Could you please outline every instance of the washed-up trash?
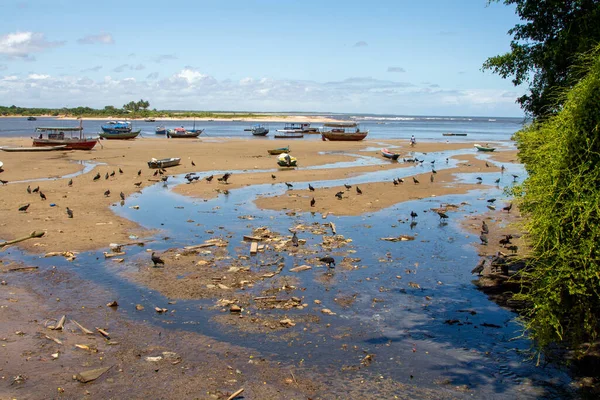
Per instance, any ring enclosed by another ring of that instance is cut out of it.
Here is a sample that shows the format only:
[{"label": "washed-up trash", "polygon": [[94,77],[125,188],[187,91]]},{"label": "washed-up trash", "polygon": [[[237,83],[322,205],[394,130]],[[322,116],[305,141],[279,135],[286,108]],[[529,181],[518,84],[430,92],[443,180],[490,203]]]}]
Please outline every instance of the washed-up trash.
[{"label": "washed-up trash", "polygon": [[73,377],[75,379],[83,383],[86,383],[97,379],[109,370],[113,366],[108,366],[110,367],[104,367],[81,372]]},{"label": "washed-up trash", "polygon": [[415,239],[415,237],[414,236],[406,235],[401,235],[397,237],[391,237],[381,238],[381,240],[394,242],[403,241],[411,241]]}]

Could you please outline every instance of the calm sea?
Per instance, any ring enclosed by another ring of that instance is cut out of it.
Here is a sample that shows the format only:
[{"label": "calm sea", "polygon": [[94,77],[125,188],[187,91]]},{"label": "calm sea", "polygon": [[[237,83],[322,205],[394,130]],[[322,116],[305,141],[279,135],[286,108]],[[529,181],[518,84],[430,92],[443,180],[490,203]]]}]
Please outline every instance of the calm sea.
[{"label": "calm sea", "polygon": [[[526,123],[523,118],[415,116],[352,114],[317,114],[322,116],[360,123],[362,129],[369,129],[368,139],[407,139],[414,135],[419,140],[454,140],[483,141],[507,140]],[[78,126],[78,121],[38,117],[36,121],[29,121],[24,117],[16,118],[0,118],[0,137],[32,137],[37,126]],[[240,121],[195,121],[195,128],[206,129],[201,137],[216,138],[233,138],[252,137],[251,133],[243,130],[251,127],[252,122]],[[167,128],[173,128],[183,126],[189,129],[194,127],[194,121],[178,120],[162,121],[158,120],[154,122],[133,121],[134,130],[141,129],[143,138],[165,139],[165,135],[158,135],[154,133],[156,126],[163,125]],[[93,136],[102,130],[100,126],[107,121],[105,119],[83,121],[84,133],[88,136]],[[284,126],[283,122],[265,123],[271,131],[267,137],[252,138],[256,140],[273,140],[273,133]],[[446,137],[442,133],[466,133],[468,136]],[[304,140],[320,140],[320,135],[305,135]],[[321,127],[323,123],[313,123],[313,127]]]}]

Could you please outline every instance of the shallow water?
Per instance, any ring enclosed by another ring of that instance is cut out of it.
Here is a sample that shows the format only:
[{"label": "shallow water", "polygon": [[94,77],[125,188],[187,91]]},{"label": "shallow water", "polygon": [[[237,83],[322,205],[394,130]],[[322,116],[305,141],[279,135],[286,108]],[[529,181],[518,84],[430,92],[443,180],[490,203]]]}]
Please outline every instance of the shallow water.
[{"label": "shallow water", "polygon": [[[262,184],[236,189],[210,200],[192,199],[170,192],[173,185],[184,181],[183,176],[172,177],[167,185],[159,183],[129,197],[123,206],[113,206],[114,212],[150,229],[161,230],[146,246],[158,251],[200,243],[216,236],[232,235],[228,248],[231,255],[236,254],[244,236],[260,225],[283,234],[298,224],[335,222],[338,233],[353,241],[338,253],[354,250],[349,256],[359,258],[356,269],[348,270],[338,267],[332,270],[315,264],[312,256],[305,258],[282,252],[286,266],[281,276],[292,276],[300,281],[295,286],[306,289],[288,295],[303,297],[310,306],[303,310],[264,310],[263,314],[296,317],[315,313],[321,320],[320,324],[300,324],[281,333],[252,334],[224,328],[210,319],[220,311],[209,311],[215,300],[177,300],[176,313],[158,314],[132,312],[136,303],[148,308],[167,306],[168,298],[122,278],[122,272],[136,269],[139,262],[148,260],[148,254],[143,247],[128,248],[126,262],[118,265],[104,259],[101,251],[81,254],[71,263],[57,259],[42,259],[13,250],[9,256],[43,266],[56,265],[115,291],[121,306],[119,310],[134,319],[144,318],[164,329],[181,329],[199,332],[219,339],[254,348],[264,354],[299,365],[314,366],[326,372],[357,365],[367,353],[375,355],[375,362],[361,372],[373,378],[381,376],[425,388],[468,386],[469,392],[452,392],[459,398],[565,398],[570,378],[557,366],[536,367],[530,351],[531,341],[520,337],[521,331],[513,313],[499,307],[474,287],[470,271],[477,261],[477,237],[460,230],[463,216],[487,212],[485,198],[495,197],[502,202],[504,186],[512,184],[512,172],[524,177],[522,166],[506,164],[506,173],[481,173],[485,186],[466,194],[443,196],[401,203],[380,211],[359,216],[330,216],[324,221],[319,214],[287,215],[283,212],[258,209],[251,200],[259,196],[280,194],[286,191],[285,185]],[[415,154],[427,161],[411,168],[367,173],[348,179],[313,182],[314,187],[382,181],[429,171],[433,159],[437,170],[452,167],[455,160],[445,164],[445,159],[462,151]],[[441,203],[465,204],[443,224],[432,209]],[[318,250],[322,238],[303,231],[298,237],[307,240],[306,247]],[[275,257],[272,251],[252,256],[247,265],[254,269],[260,268],[260,261]],[[391,243],[380,239],[401,234],[416,235],[415,241]],[[307,263],[314,266],[313,270],[289,274],[289,268]],[[341,297],[355,299],[347,309],[334,302]],[[257,293],[273,284],[266,279],[251,290]],[[476,174],[463,174],[458,177],[465,182],[474,182]],[[416,226],[410,227],[410,211],[417,211]],[[336,316],[321,315],[320,307],[330,308]],[[493,180],[502,175],[501,186],[494,186]],[[209,171],[201,175],[220,174],[225,171]],[[253,220],[239,219],[243,215],[253,215]],[[314,299],[321,300],[322,306],[315,308]],[[234,171],[234,179],[245,171]],[[485,322],[499,327],[484,327]],[[356,162],[368,162],[368,156]],[[483,160],[490,156],[478,154]],[[341,258],[334,250],[338,263]],[[448,324],[449,319],[459,323]]]}]

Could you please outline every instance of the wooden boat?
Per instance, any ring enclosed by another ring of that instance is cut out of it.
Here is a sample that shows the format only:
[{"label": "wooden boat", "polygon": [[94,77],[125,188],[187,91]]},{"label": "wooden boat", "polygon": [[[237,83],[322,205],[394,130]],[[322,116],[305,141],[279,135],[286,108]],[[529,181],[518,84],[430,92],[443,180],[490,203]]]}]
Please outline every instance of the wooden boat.
[{"label": "wooden boat", "polygon": [[467,133],[444,133],[441,135],[446,136],[467,136]]},{"label": "wooden boat", "polygon": [[[40,133],[38,137],[33,138],[33,147],[42,147],[66,145],[65,150],[90,150],[97,144],[98,138],[86,137],[83,136],[83,128],[80,121],[80,127],[37,127],[35,131]],[[79,132],[79,137],[73,137],[73,132],[77,132]],[[65,137],[65,132],[71,132],[71,137]],[[45,133],[47,136],[43,137]]]},{"label": "wooden boat", "polygon": [[141,130],[137,130],[137,131],[126,132],[114,133],[103,132],[99,133],[99,136],[104,139],[113,140],[128,140],[136,138],[139,134],[140,134]]},{"label": "wooden boat", "polygon": [[26,119],[29,121],[36,121],[37,119],[36,117],[30,116]]},{"label": "wooden boat", "polygon": [[319,133],[317,128],[312,127],[311,128],[310,123],[286,123],[283,129],[277,130],[277,132],[284,133]]},{"label": "wooden boat", "polygon": [[276,134],[275,133],[274,138],[279,139],[294,139],[303,138],[304,134],[303,133],[298,131],[296,132],[281,132],[279,129],[278,132],[280,132]]},{"label": "wooden boat", "polygon": [[189,131],[181,127],[182,128],[169,129],[167,132],[167,137],[170,138],[196,138],[204,131],[202,130],[189,130]]},{"label": "wooden boat", "polygon": [[38,152],[49,151],[66,150],[67,145],[56,145],[58,146],[28,147],[16,147],[4,146],[0,147],[0,150],[8,152]]},{"label": "wooden boat", "polygon": [[147,118],[143,120],[146,122],[153,122],[157,121],[153,118]]},{"label": "wooden boat", "polygon": [[396,160],[399,158],[400,154],[398,153],[394,153],[390,151],[386,148],[383,148],[381,151],[383,157],[394,160]]},{"label": "wooden boat", "polygon": [[288,147],[273,149],[267,150],[269,154],[274,155],[278,155],[284,153],[288,153],[290,152],[289,145]]},{"label": "wooden boat", "polygon": [[359,141],[364,139],[368,135],[368,131],[361,131],[359,125],[354,122],[343,122],[341,123],[328,123],[324,124],[324,129],[321,133],[323,141],[327,140],[332,141]]},{"label": "wooden boat", "polygon": [[158,134],[165,134],[167,133],[167,129],[163,126],[157,126],[155,130],[155,133]]},{"label": "wooden boat", "polygon": [[474,147],[479,151],[487,152],[491,152],[495,151],[496,148],[484,146],[482,146],[478,144],[474,144]]},{"label": "wooden boat", "polygon": [[269,133],[269,129],[266,127],[260,124],[256,124],[258,125],[255,125],[251,128],[247,129],[247,131],[249,131],[255,136],[265,136]]},{"label": "wooden boat", "polygon": [[295,157],[291,157],[288,153],[283,153],[278,156],[277,163],[280,167],[296,167],[297,165],[297,160]]},{"label": "wooden boat", "polygon": [[153,159],[150,161],[148,161],[148,164],[149,168],[165,168],[175,166],[180,164],[180,158],[169,158],[165,159]]},{"label": "wooden boat", "polygon": [[132,127],[131,122],[127,121],[110,121],[106,124],[101,126],[103,132],[108,133],[114,134],[119,133],[127,133],[132,132]]}]

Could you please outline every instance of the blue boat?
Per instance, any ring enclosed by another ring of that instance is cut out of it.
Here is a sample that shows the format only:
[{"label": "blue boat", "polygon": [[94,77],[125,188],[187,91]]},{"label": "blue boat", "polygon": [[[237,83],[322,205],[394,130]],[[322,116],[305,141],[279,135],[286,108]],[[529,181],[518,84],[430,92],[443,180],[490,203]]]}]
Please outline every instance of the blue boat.
[{"label": "blue boat", "polygon": [[100,126],[105,133],[113,134],[122,133],[128,133],[132,131],[132,127],[131,122],[125,121],[110,121],[105,125]]},{"label": "blue boat", "polygon": [[155,130],[156,135],[157,134],[166,135],[167,131],[167,129],[163,126],[157,126]]}]

